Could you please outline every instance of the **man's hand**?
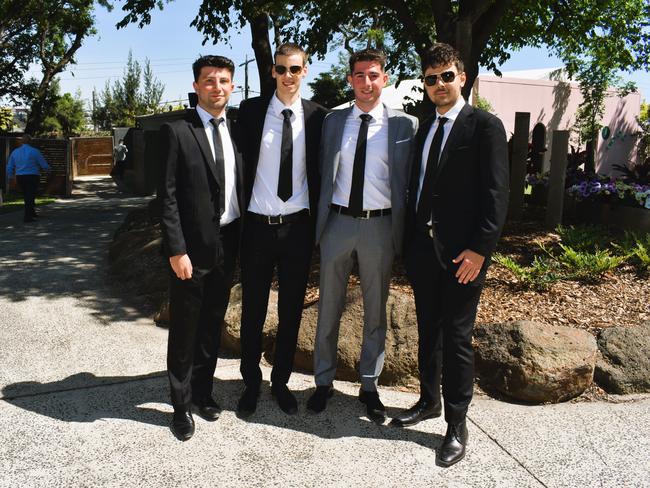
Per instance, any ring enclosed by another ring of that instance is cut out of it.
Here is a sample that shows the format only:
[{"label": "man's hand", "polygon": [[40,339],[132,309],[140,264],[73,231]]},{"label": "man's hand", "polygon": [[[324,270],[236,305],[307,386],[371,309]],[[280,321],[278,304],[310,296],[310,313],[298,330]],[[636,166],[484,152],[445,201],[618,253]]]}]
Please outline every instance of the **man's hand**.
[{"label": "man's hand", "polygon": [[169,258],[170,264],[174,272],[178,278],[182,280],[191,279],[192,275],[192,264],[190,258],[186,253],[182,255],[176,255]]},{"label": "man's hand", "polygon": [[459,254],[453,261],[456,264],[461,263],[455,275],[458,279],[458,283],[465,284],[474,281],[480,272],[485,259],[483,256],[471,250],[467,249]]}]

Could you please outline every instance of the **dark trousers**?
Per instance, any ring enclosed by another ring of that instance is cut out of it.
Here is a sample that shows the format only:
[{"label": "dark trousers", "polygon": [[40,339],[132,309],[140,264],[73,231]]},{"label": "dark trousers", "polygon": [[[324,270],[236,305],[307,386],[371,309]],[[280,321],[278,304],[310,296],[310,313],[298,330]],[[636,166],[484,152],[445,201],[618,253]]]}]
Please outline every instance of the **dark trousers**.
[{"label": "dark trousers", "polygon": [[24,221],[32,221],[36,215],[35,206],[35,199],[38,192],[40,176],[38,175],[17,175],[16,177],[18,185],[19,185],[23,194],[24,202]]},{"label": "dark trousers", "polygon": [[167,365],[170,384],[172,405],[176,408],[188,408],[192,401],[199,402],[211,395],[223,320],[225,315],[230,295],[239,239],[239,222],[236,221],[220,229],[220,246],[218,263],[211,269],[193,268],[192,278],[188,280],[180,280],[172,273],[170,291],[170,324],[168,342]]},{"label": "dark trousers", "polygon": [[308,278],[314,239],[314,220],[305,213],[303,218],[292,222],[274,225],[248,219],[244,227],[241,254],[242,309],[241,324],[241,340],[242,356],[240,369],[245,385],[250,388],[259,388],[262,378],[262,374],[259,364],[262,353],[262,332],[266,317],[273,272],[276,265],[279,288],[278,295],[278,328],[276,338],[271,381],[273,385],[287,383],[293,368],[293,364]]},{"label": "dark trousers", "polygon": [[457,423],[464,420],[473,395],[474,362],[474,353],[472,345],[472,333],[478,304],[483,284],[459,284],[454,276],[455,266],[451,265],[449,270],[442,269],[436,257],[432,239],[424,233],[416,232],[406,249],[405,258],[406,271],[414,292],[418,325],[419,343],[418,358],[422,398],[434,400],[438,397],[440,389],[440,377],[442,373],[442,392],[444,401],[445,419],[448,423]]}]

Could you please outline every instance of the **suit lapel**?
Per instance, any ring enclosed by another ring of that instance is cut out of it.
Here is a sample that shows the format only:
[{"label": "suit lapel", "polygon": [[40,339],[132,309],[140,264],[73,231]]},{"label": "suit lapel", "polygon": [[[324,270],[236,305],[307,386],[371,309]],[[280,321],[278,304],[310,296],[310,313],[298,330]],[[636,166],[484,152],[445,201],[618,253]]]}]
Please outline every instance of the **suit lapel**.
[{"label": "suit lapel", "polygon": [[199,147],[204,158],[204,162],[209,169],[210,175],[211,173],[215,181],[218,181],[216,173],[216,168],[213,155],[209,143],[204,126],[197,112],[194,111],[190,119],[189,129],[197,141]]},{"label": "suit lapel", "polygon": [[237,178],[236,182],[237,188],[236,192],[240,210],[243,204],[242,199],[242,191],[244,183],[243,166],[241,153],[237,143],[235,142],[239,140],[238,133],[236,138],[233,131],[238,130],[232,121],[226,117],[227,126],[230,134],[235,156],[235,166]]},{"label": "suit lapel", "polygon": [[[257,166],[259,161],[259,157],[261,146],[261,142],[263,135],[264,124],[269,105],[271,101],[271,97],[266,97],[257,99],[258,106],[255,108],[254,112],[256,116],[252,122],[251,132],[249,140],[254,142],[255,146],[250,154],[254,155],[250,162],[251,166],[250,170],[252,175],[256,175]],[[249,135],[243,134],[244,139]],[[252,186],[250,189],[252,195]]]},{"label": "suit lapel", "polygon": [[388,118],[388,157],[389,177],[389,181],[392,182],[392,178],[394,163],[394,155],[396,144],[398,129],[399,122],[399,118],[394,116],[393,112],[385,108]]},{"label": "suit lapel", "polygon": [[341,145],[343,133],[346,121],[351,112],[353,107],[341,110],[337,122],[334,132],[331,147],[336,148],[336,151],[333,156],[333,157],[332,185],[335,181],[340,161]]},{"label": "suit lapel", "polygon": [[305,128],[305,151],[306,155],[311,155],[314,150],[318,150],[318,148],[312,148],[314,141],[319,140],[317,136],[319,131],[318,128],[317,120],[311,116],[314,111],[311,105],[307,104],[303,98],[302,100],[302,106],[304,118]]},{"label": "suit lapel", "polygon": [[462,136],[464,132],[468,117],[474,112],[470,104],[465,104],[460,112],[453,125],[450,133],[445,144],[434,176],[434,180],[438,178],[443,168],[447,163],[450,152],[458,146],[458,141],[462,140]]},{"label": "suit lapel", "polygon": [[415,144],[415,151],[412,163],[409,190],[409,203],[414,211],[415,209],[415,202],[417,198],[417,190],[418,192],[420,174],[422,171],[422,154],[424,143],[433,123],[435,119],[434,117],[430,117],[424,121],[417,132]]}]

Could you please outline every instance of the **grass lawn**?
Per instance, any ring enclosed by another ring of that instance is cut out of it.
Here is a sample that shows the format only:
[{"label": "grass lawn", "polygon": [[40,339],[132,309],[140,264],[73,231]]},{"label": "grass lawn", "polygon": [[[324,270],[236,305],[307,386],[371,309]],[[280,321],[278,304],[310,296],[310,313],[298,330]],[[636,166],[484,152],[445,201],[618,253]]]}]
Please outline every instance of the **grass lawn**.
[{"label": "grass lawn", "polygon": [[[3,195],[3,202],[1,207],[0,205],[0,214],[5,214],[11,212],[19,211],[23,211],[24,206],[23,197],[19,194],[12,193],[7,195]],[[48,196],[40,196],[36,198],[36,205],[39,206],[48,204],[54,202],[56,198]]]}]

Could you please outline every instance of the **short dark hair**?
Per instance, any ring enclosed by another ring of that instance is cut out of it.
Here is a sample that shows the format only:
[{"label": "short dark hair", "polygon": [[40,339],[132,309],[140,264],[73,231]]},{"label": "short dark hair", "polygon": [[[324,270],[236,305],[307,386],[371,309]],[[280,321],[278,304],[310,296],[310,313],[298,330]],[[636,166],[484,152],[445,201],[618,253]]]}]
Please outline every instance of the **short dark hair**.
[{"label": "short dark hair", "polygon": [[376,62],[380,64],[382,70],[386,69],[385,68],[386,62],[386,56],[384,52],[377,49],[372,49],[370,48],[355,52],[350,56],[349,60],[350,74],[353,74],[356,62],[367,61],[372,61]]},{"label": "short dark hair", "polygon": [[428,67],[443,66],[453,64],[455,65],[459,73],[464,71],[464,65],[460,55],[459,51],[449,44],[443,43],[435,43],[426,51],[421,60],[422,72],[424,73]]},{"label": "short dark hair", "polygon": [[197,82],[203,67],[211,67],[229,69],[232,78],[234,75],[235,67],[233,61],[226,57],[217,55],[206,55],[200,57],[194,62],[192,66],[194,77],[194,81]]},{"label": "short dark hair", "polygon": [[293,55],[301,55],[303,60],[303,67],[307,61],[307,54],[305,50],[300,46],[294,43],[283,43],[277,47],[274,56],[274,64],[276,61],[278,55],[288,56]]}]

